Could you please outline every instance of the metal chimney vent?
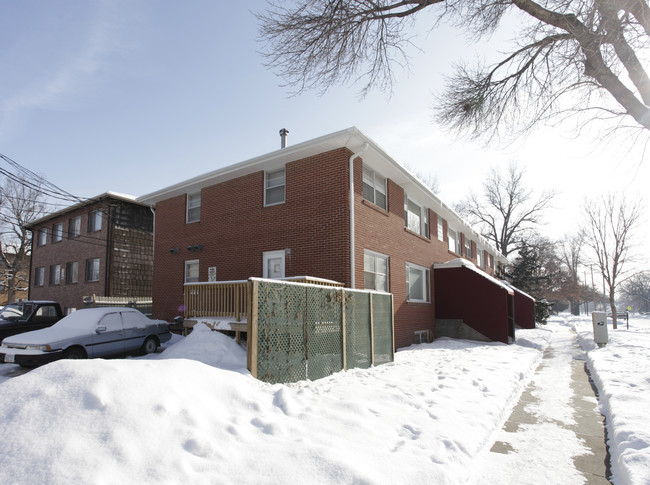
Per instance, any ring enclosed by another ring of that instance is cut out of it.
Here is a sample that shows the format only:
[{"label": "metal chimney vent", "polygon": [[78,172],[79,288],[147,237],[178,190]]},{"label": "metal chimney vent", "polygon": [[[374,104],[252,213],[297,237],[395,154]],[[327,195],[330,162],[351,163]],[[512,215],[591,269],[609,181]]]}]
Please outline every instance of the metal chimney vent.
[{"label": "metal chimney vent", "polygon": [[287,144],[287,140],[289,132],[286,128],[282,128],[279,132],[281,139],[281,149],[286,148]]}]

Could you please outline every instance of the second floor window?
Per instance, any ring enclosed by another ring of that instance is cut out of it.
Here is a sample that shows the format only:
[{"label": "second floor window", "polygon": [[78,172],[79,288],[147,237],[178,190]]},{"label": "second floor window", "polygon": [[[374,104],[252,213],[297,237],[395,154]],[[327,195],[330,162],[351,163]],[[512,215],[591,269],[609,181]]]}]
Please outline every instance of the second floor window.
[{"label": "second floor window", "polygon": [[193,194],[188,194],[187,199],[187,204],[186,223],[198,222],[200,220],[201,198],[201,192]]},{"label": "second floor window", "polygon": [[58,223],[53,225],[52,234],[52,241],[54,242],[58,242],[62,240],[63,236],[63,225],[62,223]]},{"label": "second floor window", "polygon": [[279,204],[285,202],[286,176],[285,168],[282,169],[265,173],[265,199],[264,206]]},{"label": "second floor window", "polygon": [[484,268],[485,264],[484,255],[483,250],[477,248],[477,264],[479,268]]},{"label": "second floor window", "polygon": [[43,246],[47,244],[47,228],[43,228],[38,230],[37,237],[37,245],[39,246]]},{"label": "second floor window", "polygon": [[440,242],[444,241],[444,227],[442,218],[439,215],[437,218],[437,237]]},{"label": "second floor window", "polygon": [[76,216],[78,217],[74,217],[69,220],[69,224],[68,237],[70,238],[79,237],[81,233],[81,216]]},{"label": "second floor window", "polygon": [[407,197],[405,197],[405,226],[411,231],[428,238],[429,236],[428,210]]},{"label": "second floor window", "polygon": [[450,251],[454,253],[458,253],[457,242],[457,235],[455,231],[449,228],[448,228],[447,232],[448,236],[448,240],[449,250]]},{"label": "second floor window", "polygon": [[385,210],[387,210],[386,179],[370,168],[364,165],[363,168],[363,195],[364,199],[372,203]]},{"label": "second floor window", "polygon": [[465,238],[465,256],[468,258],[472,258],[472,253],[471,242],[469,239]]},{"label": "second floor window", "polygon": [[102,227],[102,212],[99,210],[89,212],[88,227],[88,232],[100,231]]}]

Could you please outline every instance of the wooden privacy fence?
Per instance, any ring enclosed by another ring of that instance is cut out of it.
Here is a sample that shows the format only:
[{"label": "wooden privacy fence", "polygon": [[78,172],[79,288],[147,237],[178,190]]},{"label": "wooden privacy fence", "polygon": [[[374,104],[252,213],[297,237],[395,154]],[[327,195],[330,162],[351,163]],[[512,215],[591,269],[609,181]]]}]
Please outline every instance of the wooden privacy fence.
[{"label": "wooden privacy fence", "polygon": [[342,370],[357,367],[363,368],[394,361],[394,338],[393,299],[391,294],[283,281],[252,278],[249,282],[248,341],[248,367],[254,377],[267,382],[293,382],[304,379],[318,379]]}]

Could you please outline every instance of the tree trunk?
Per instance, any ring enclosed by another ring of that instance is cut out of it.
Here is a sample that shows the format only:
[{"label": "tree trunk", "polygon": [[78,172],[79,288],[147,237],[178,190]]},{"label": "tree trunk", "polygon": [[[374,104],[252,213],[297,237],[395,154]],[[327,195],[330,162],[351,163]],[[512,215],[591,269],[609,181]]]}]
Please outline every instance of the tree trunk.
[{"label": "tree trunk", "polygon": [[610,308],[612,313],[613,329],[617,329],[617,319],[616,308],[613,294],[610,293],[609,304],[610,302]]}]

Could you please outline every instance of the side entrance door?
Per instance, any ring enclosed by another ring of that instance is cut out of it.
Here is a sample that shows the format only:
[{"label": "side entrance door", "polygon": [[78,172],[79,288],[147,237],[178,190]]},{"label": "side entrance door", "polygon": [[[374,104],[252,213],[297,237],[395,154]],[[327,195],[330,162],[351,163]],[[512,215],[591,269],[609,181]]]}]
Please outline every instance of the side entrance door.
[{"label": "side entrance door", "polygon": [[285,277],[285,250],[280,251],[263,252],[263,278],[277,279]]}]

